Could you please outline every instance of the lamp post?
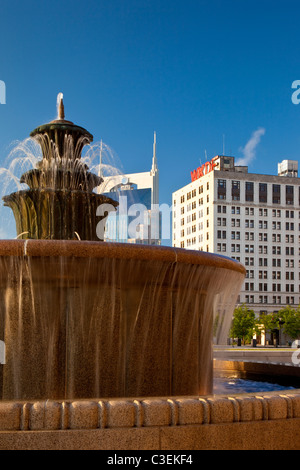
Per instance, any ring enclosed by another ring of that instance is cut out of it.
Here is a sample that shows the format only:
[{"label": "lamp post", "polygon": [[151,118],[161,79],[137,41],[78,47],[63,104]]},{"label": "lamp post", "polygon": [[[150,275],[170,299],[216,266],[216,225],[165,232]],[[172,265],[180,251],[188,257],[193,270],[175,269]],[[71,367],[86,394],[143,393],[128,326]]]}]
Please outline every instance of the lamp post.
[{"label": "lamp post", "polygon": [[284,323],[283,319],[280,317],[278,318],[279,330],[279,339],[278,343],[279,345],[281,344],[281,340],[280,336],[281,336],[280,334],[281,328]]}]

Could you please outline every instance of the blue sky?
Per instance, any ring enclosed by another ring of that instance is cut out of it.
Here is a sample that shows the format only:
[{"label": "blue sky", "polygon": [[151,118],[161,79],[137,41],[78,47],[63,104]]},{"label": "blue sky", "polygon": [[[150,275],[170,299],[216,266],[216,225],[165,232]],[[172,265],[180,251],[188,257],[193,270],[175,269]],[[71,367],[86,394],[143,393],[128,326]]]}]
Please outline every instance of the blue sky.
[{"label": "blue sky", "polygon": [[88,129],[97,141],[102,140],[115,151],[126,173],[148,171],[151,167],[153,132],[157,132],[157,154],[160,173],[160,202],[171,204],[171,193],[190,181],[190,171],[217,154],[222,154],[224,141],[226,154],[242,158],[244,149],[255,131],[263,129],[252,149],[252,159],[249,163],[249,172],[276,174],[278,162],[286,158],[299,160],[300,151],[300,107],[292,103],[292,81],[300,79],[300,3],[295,0],[276,1],[262,0],[84,0],[54,0],[50,2],[31,0],[0,0],[0,79],[6,83],[6,105],[0,105],[0,165],[5,166],[11,142],[25,139],[35,127],[55,118],[57,92],[63,92],[67,119]]}]

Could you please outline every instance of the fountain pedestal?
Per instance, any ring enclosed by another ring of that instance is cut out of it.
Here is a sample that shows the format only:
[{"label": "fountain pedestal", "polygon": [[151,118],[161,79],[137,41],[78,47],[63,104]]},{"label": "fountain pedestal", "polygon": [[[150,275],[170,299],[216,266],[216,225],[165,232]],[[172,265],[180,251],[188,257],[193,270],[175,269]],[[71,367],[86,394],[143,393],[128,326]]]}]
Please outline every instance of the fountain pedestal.
[{"label": "fountain pedestal", "polygon": [[244,268],[238,263],[229,259],[198,252],[189,252],[179,249],[94,242],[30,240],[0,242],[0,257],[1,287],[5,304],[0,312],[5,325],[6,363],[2,368],[2,395],[5,400],[26,399],[68,399],[102,397],[162,396],[207,394],[212,392],[212,325],[217,303],[221,313],[230,312],[244,277]]}]

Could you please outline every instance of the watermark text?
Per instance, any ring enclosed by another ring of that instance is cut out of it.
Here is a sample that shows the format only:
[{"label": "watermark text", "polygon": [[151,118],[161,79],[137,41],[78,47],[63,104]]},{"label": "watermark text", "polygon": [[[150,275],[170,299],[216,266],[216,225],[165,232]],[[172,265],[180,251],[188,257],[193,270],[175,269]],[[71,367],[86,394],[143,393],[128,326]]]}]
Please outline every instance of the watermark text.
[{"label": "watermark text", "polygon": [[4,341],[0,341],[0,364],[5,364],[5,345]]},{"label": "watermark text", "polygon": [[101,220],[97,223],[96,230],[97,237],[101,240],[105,239],[110,240],[126,240],[130,239],[143,240],[149,240],[156,241],[162,239],[171,239],[171,221],[172,207],[167,204],[152,204],[151,209],[147,208],[144,204],[136,203],[129,205],[126,196],[119,197],[119,204],[117,212],[112,204],[107,203],[99,205],[96,212],[96,216],[101,217]]},{"label": "watermark text", "polygon": [[300,353],[300,340],[295,340],[292,344],[292,348],[299,348],[299,349],[293,352],[292,357],[292,363],[295,365],[299,365],[300,363],[300,357],[299,359]]},{"label": "watermark text", "polygon": [[6,85],[4,81],[0,80],[0,104],[6,104]]}]

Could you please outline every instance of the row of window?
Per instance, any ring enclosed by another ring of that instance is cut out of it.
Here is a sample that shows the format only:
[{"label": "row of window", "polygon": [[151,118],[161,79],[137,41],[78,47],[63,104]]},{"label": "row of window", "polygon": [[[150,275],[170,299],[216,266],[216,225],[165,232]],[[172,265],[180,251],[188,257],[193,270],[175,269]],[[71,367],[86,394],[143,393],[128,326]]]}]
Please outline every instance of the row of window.
[{"label": "row of window", "polygon": [[[272,221],[271,226],[272,230],[278,230],[295,231],[295,222],[286,222]],[[195,222],[197,218],[197,212],[193,212],[195,213],[190,214],[185,218],[181,218],[180,225],[183,226],[192,222]],[[268,230],[270,226],[267,220],[258,220],[258,229]],[[255,223],[254,219],[246,219],[244,223],[244,228],[249,229],[255,229]],[[237,218],[231,218],[230,223],[231,227],[241,227],[241,219]],[[217,226],[227,227],[227,219],[218,217],[217,220]],[[203,219],[203,211],[199,211],[198,219]],[[206,227],[209,227],[209,222],[207,219],[206,223]],[[206,215],[210,214],[209,213],[209,208],[207,208]],[[173,222],[174,230],[176,227],[176,222]],[[298,229],[300,232],[300,222],[298,225]]]},{"label": "row of window", "polygon": [[[294,218],[296,211],[292,210],[271,209],[262,208],[246,207],[244,208],[246,216],[254,216],[257,209],[260,217],[267,217],[271,213],[273,217],[281,218],[282,217],[290,218]],[[228,206],[232,215],[240,215],[242,207],[238,206]],[[227,205],[217,205],[217,212],[227,214]],[[299,212],[299,219],[300,217],[300,210]]]},{"label": "row of window", "polygon": [[[261,254],[267,254],[269,253],[267,252],[271,250],[272,255],[279,255],[284,254],[282,248],[281,250],[281,246],[274,246],[270,247],[267,245],[259,245],[258,248],[258,253]],[[288,256],[293,256],[295,255],[295,251],[294,247],[285,247],[285,255]],[[255,251],[254,245],[250,245],[246,244],[244,247],[244,252],[247,253],[254,253]],[[234,253],[236,252],[239,253],[241,252],[241,248],[240,244],[231,244],[231,252]],[[299,256],[300,254],[300,247],[299,249]]]},{"label": "row of window", "polygon": [[245,303],[248,304],[256,304],[254,303],[264,304],[293,305],[296,303],[295,297],[293,296],[276,296],[260,295],[256,296],[252,295],[245,295]]},{"label": "row of window", "polygon": [[[258,267],[263,267],[261,266],[267,267],[270,261],[272,267],[282,267],[281,258],[273,258],[270,260],[267,259],[269,258],[258,258]],[[253,266],[255,265],[255,261],[253,257],[245,257],[245,261],[244,262],[245,266]],[[285,259],[285,266],[288,267],[294,268],[294,259]]]},{"label": "row of window", "polygon": [[[270,290],[272,290],[272,292],[281,292],[282,285],[279,283],[280,284],[273,283],[272,285],[272,289],[268,289],[268,284],[266,283],[259,283],[258,286],[258,291],[261,292],[267,292]],[[255,290],[253,282],[245,282],[245,291],[253,291]],[[285,292],[291,292],[291,293],[295,292],[295,288],[294,284],[286,284],[285,287]]]},{"label": "row of window", "polygon": [[[281,234],[273,233],[271,234],[272,242],[275,243],[281,243],[282,239]],[[253,232],[244,232],[245,237],[245,241],[254,241],[255,239],[255,233]],[[241,232],[239,231],[231,231],[231,240],[241,240]],[[295,239],[294,235],[286,234],[285,237],[285,243],[289,243],[293,244]],[[269,242],[268,241],[268,234],[266,233],[259,233],[258,236],[259,241]],[[300,234],[299,236],[299,244],[300,242]]]},{"label": "row of window", "polygon": [[[227,188],[226,188],[228,181],[224,179],[218,179],[217,190],[217,196],[219,200],[226,200],[227,196]],[[259,183],[258,192],[258,199],[260,203],[267,203],[268,195],[268,187],[267,183]],[[232,180],[231,183],[231,197],[233,201],[239,201],[241,197],[240,185],[240,181],[236,181]],[[254,182],[245,182],[245,202],[254,202]],[[272,192],[271,192],[273,204],[281,204],[281,184],[272,184]],[[294,186],[289,185],[285,185],[285,205],[294,205]],[[300,192],[299,190],[298,199],[298,203],[300,203]]]},{"label": "row of window", "polygon": [[[282,271],[272,271],[272,280],[281,280]],[[286,271],[285,275],[285,279],[294,281],[295,275],[294,271]],[[268,279],[268,271],[264,270],[260,270],[258,275],[258,279]],[[254,279],[254,270],[246,270],[246,279]],[[300,281],[300,271],[298,274]]]},{"label": "row of window", "polygon": [[[182,195],[180,199],[180,203],[182,204],[186,201],[184,200],[189,200],[197,196],[197,190],[195,189],[193,189],[185,195]],[[202,194],[204,189],[202,184],[198,189],[198,194]],[[206,187],[207,190],[209,190],[209,182],[207,182]],[[176,198],[174,201],[174,206],[176,206]]]},{"label": "row of window", "polygon": [[[272,227],[271,225],[272,230],[276,230],[279,231],[284,229],[284,227],[286,231],[295,231],[295,223],[286,222],[285,224],[280,222],[272,222]],[[246,220],[244,227],[248,229],[254,229],[255,225],[254,220]],[[241,223],[240,219],[231,219],[231,227],[235,227],[239,228],[241,227]],[[268,224],[266,220],[263,224],[260,220],[258,224],[260,230],[268,230]],[[217,218],[217,226],[221,226],[226,227],[226,219]],[[218,230],[217,233],[217,238],[226,238],[226,230],[222,231]],[[294,235],[290,234],[287,234],[286,241],[294,239]],[[263,233],[262,236],[265,235],[265,241],[267,241],[267,233]],[[225,232],[225,236],[220,236],[218,235]],[[300,222],[298,228],[300,232]],[[184,225],[184,221],[183,223],[180,225]],[[233,233],[235,232],[230,232]]]},{"label": "row of window", "polygon": [[[280,210],[272,209],[272,216],[275,217],[280,218],[285,216],[287,218],[295,218],[295,210]],[[182,215],[186,212],[197,209],[197,205],[196,200],[180,208],[180,214]],[[255,216],[255,208],[251,207],[245,207],[245,216]],[[241,206],[231,206],[231,214],[236,215],[241,215]],[[267,217],[269,213],[269,209],[258,208],[259,216],[262,217]],[[217,205],[217,212],[221,214],[221,213],[226,214],[227,212],[227,205]],[[203,198],[199,198],[198,205],[201,206],[204,204]],[[209,197],[207,194],[207,198],[206,202],[209,202]],[[174,211],[174,218],[178,214]],[[209,207],[207,207],[207,215],[209,212]],[[299,212],[299,219],[300,217],[300,210]]]}]

